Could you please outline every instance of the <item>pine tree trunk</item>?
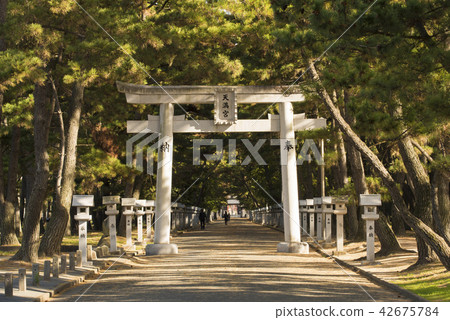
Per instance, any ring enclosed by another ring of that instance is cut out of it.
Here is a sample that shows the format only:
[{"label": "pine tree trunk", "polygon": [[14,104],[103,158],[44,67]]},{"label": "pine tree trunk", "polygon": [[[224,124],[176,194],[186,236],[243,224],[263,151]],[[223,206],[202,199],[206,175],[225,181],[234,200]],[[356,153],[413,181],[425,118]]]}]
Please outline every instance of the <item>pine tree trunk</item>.
[{"label": "pine tree trunk", "polygon": [[17,184],[18,166],[20,143],[20,129],[17,125],[12,128],[11,149],[8,171],[6,200],[5,199],[1,240],[1,245],[15,245],[19,244],[15,231],[15,216],[17,204]]},{"label": "pine tree trunk", "polygon": [[392,209],[392,228],[396,236],[402,236],[406,235],[406,231],[405,227],[404,222],[396,207],[394,206]]},{"label": "pine tree trunk", "polygon": [[435,182],[437,189],[437,196],[438,204],[437,209],[440,219],[442,223],[443,231],[448,239],[450,239],[450,183],[449,174],[441,170],[437,170],[435,174]]},{"label": "pine tree trunk", "polygon": [[378,211],[379,215],[379,219],[375,221],[375,229],[376,233],[381,245],[381,250],[376,254],[379,256],[383,256],[388,255],[395,252],[403,251],[394,233],[389,225],[387,218],[383,212]]},{"label": "pine tree trunk", "polygon": [[390,193],[394,203],[398,208],[400,213],[405,221],[414,231],[417,237],[422,238],[435,252],[446,269],[450,271],[450,248],[442,237],[436,233],[422,221],[410,213],[399,191],[395,182],[390,174],[376,155],[358,136],[344,119],[340,113],[339,109],[335,106],[320,80],[319,76],[315,68],[314,64],[310,61],[310,72],[317,86],[317,92],[324,102],[333,117],[336,121],[343,132],[353,144],[358,151],[367,159]]},{"label": "pine tree trunk", "polygon": [[[355,190],[357,195],[364,194],[368,193],[367,187],[365,179],[365,173],[361,156],[360,152],[355,149],[351,142],[346,139],[347,158],[350,165],[351,176],[354,184]],[[361,208],[358,206],[354,206],[349,213],[352,214],[351,219],[349,216],[349,225],[353,230],[351,239],[356,240],[361,240],[365,238],[365,231],[364,222],[361,217]]]},{"label": "pine tree trunk", "polygon": [[[4,210],[5,197],[4,190],[4,183],[3,162],[3,147],[0,138],[0,234],[2,231],[3,220]],[[3,101],[3,95],[1,91],[0,92],[0,124],[3,125],[2,113]]]},{"label": "pine tree trunk", "polygon": [[[409,136],[406,136],[398,141],[399,150],[406,169],[406,172],[413,187],[414,199],[414,215],[423,221],[427,226],[432,227],[432,192],[429,177],[422,165],[418,156],[414,149]],[[424,239],[416,238],[417,243],[418,257],[417,265],[432,262],[436,260],[436,256],[434,255],[430,246],[426,244]]]},{"label": "pine tree trunk", "polygon": [[337,135],[338,140],[335,147],[337,151],[338,157],[338,178],[339,176],[338,184],[339,188],[343,188],[348,182],[347,161],[347,159],[345,145],[341,130],[338,130]]},{"label": "pine tree trunk", "polygon": [[[0,0],[0,26],[5,23],[6,19],[7,11],[8,0]],[[0,51],[5,51],[6,49],[6,45],[3,39],[0,36]]]},{"label": "pine tree trunk", "polygon": [[[3,148],[0,139],[0,233],[2,232],[2,228],[4,211],[5,193],[4,186],[3,161]],[[7,8],[8,0],[0,0],[0,27],[3,25],[6,19]],[[0,125],[3,126],[2,110],[3,106],[3,102],[4,98],[2,89],[0,91]],[[0,36],[0,52],[6,50],[6,47],[2,38]]]},{"label": "pine tree trunk", "polygon": [[27,205],[23,233],[22,245],[18,252],[10,259],[15,260],[21,260],[29,262],[35,262],[38,260],[39,234],[40,227],[39,222],[43,206],[47,193],[47,189],[49,174],[49,156],[47,150],[48,138],[51,120],[55,105],[54,101],[50,101],[51,87],[50,83],[47,79],[43,85],[36,83],[34,93],[34,144],[36,168],[35,177],[32,192]]},{"label": "pine tree trunk", "polygon": [[53,212],[41,242],[39,253],[48,256],[60,253],[61,244],[70,218],[70,211],[73,192],[76,169],[76,156],[77,144],[83,100],[84,89],[81,82],[76,82],[73,86],[72,91],[72,95],[70,103],[69,122],[67,133],[65,157],[60,196],[57,195]]}]

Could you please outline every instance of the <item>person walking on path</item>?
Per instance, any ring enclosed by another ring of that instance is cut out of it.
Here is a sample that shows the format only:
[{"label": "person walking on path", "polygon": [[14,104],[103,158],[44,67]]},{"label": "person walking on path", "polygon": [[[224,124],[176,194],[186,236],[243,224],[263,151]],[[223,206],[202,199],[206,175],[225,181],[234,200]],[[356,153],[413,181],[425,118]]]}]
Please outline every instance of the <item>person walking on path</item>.
[{"label": "person walking on path", "polygon": [[204,230],[205,229],[206,221],[206,214],[204,210],[205,209],[201,209],[200,213],[199,214],[199,219],[201,227],[201,230]]},{"label": "person walking on path", "polygon": [[230,219],[230,215],[226,210],[224,213],[224,217],[225,225],[227,225],[227,224]]}]

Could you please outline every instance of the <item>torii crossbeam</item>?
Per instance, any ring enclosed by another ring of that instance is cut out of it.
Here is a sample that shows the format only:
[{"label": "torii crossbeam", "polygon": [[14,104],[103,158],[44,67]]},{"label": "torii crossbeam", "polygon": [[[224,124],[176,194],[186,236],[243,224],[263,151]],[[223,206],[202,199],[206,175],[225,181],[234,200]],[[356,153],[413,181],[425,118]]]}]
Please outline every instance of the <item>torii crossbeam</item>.
[{"label": "torii crossbeam", "polygon": [[[285,144],[280,144],[280,150],[282,161],[282,176],[285,242],[278,243],[278,252],[309,253],[309,248],[307,242],[301,242],[299,216],[297,174],[295,145],[295,131],[312,130],[326,127],[326,119],[306,119],[304,114],[293,114],[292,102],[304,102],[304,97],[297,86],[290,87],[287,94],[285,88],[277,86],[154,86],[129,84],[121,82],[117,82],[118,91],[126,94],[127,102],[131,104],[160,104],[159,116],[148,115],[148,121],[127,121],[127,133],[139,133],[146,129],[152,132],[160,133],[164,138],[165,148],[158,148],[158,162],[163,162],[164,166],[158,166],[157,176],[154,244],[146,246],[146,255],[161,254],[173,254],[179,252],[176,244],[170,244],[170,222],[173,138],[174,133],[246,132],[280,132],[280,139],[289,143],[290,147],[286,149]],[[237,120],[237,104],[248,104],[250,103],[279,103],[279,115],[269,115],[269,119],[255,119]],[[185,116],[174,116],[174,104],[215,104],[215,120],[186,120]]]}]

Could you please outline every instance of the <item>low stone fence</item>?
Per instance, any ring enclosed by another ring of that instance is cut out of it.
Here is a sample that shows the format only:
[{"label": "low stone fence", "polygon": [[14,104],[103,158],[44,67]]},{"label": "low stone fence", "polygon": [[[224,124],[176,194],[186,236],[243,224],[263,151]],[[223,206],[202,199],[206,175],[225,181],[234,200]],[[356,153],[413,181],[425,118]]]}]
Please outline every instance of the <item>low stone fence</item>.
[{"label": "low stone fence", "polygon": [[248,210],[247,213],[249,220],[253,222],[258,224],[271,226],[282,229],[284,228],[283,210],[277,206],[269,206],[253,210]]},{"label": "low stone fence", "polygon": [[197,207],[172,207],[171,218],[171,231],[175,231],[188,229],[200,226],[199,215],[201,208]]}]

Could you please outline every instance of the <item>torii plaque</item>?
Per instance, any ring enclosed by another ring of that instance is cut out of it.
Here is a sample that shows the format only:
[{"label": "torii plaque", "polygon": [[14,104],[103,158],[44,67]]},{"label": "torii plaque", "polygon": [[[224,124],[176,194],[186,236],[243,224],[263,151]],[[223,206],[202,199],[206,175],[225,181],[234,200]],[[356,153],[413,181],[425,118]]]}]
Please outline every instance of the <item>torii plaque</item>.
[{"label": "torii plaque", "polygon": [[[170,221],[172,170],[173,134],[178,133],[243,132],[280,132],[280,152],[282,160],[282,176],[285,242],[279,243],[277,247],[278,252],[309,253],[309,248],[307,242],[301,242],[299,216],[297,174],[297,160],[295,148],[295,131],[311,130],[326,127],[326,119],[306,119],[304,114],[294,115],[292,103],[304,101],[304,97],[297,87],[292,87],[289,94],[284,94],[284,88],[277,86],[155,86],[139,85],[117,82],[118,91],[126,94],[127,102],[131,104],[160,104],[160,116],[149,116],[147,121],[127,121],[127,133],[139,133],[147,129],[151,132],[160,133],[164,139],[164,144],[158,147],[158,162],[164,163],[163,167],[158,165],[157,176],[154,243],[147,246],[146,255],[163,254],[174,254],[178,252],[176,244],[170,244]],[[255,119],[237,120],[237,107],[239,103],[243,104],[256,103],[279,103],[279,115],[269,115],[269,119]],[[172,103],[185,104],[215,104],[215,120],[186,120],[184,116],[174,116],[174,108]]]}]

